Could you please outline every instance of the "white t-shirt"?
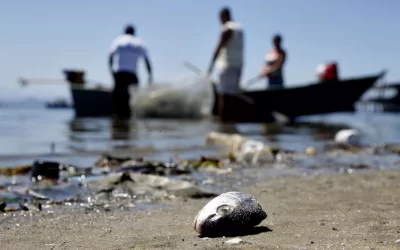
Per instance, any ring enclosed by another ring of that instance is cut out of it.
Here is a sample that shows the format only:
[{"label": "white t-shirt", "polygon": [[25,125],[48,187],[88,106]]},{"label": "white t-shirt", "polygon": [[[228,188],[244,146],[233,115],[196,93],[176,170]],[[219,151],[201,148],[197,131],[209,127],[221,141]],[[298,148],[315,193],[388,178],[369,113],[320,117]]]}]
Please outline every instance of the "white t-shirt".
[{"label": "white t-shirt", "polygon": [[147,56],[147,52],[145,44],[143,40],[135,36],[130,35],[126,34],[123,34],[114,39],[111,45],[110,52],[113,53],[113,63],[112,68],[114,72],[122,72],[120,71],[127,72],[136,73],[137,67],[137,63],[138,59],[142,56]]},{"label": "white t-shirt", "polygon": [[221,48],[216,63],[216,67],[221,71],[222,71],[228,68],[233,67],[241,68],[243,65],[244,37],[242,25],[239,23],[231,21],[227,21],[222,27],[223,31],[230,29],[234,32],[231,37],[225,46]]}]

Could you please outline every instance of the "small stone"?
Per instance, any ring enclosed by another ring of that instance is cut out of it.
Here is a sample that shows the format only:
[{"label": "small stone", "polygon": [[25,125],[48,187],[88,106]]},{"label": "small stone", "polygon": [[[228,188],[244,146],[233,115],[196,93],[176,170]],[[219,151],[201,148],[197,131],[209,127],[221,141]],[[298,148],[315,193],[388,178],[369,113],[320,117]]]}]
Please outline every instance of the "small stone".
[{"label": "small stone", "polygon": [[231,244],[233,245],[245,243],[244,242],[242,239],[238,238],[234,238],[232,239],[231,239],[227,241],[223,242],[226,244]]},{"label": "small stone", "polygon": [[197,246],[196,242],[195,244],[194,242],[194,246]]},{"label": "small stone", "polygon": [[313,147],[309,147],[305,150],[305,154],[311,156],[315,156],[316,154],[316,149]]},{"label": "small stone", "polygon": [[332,230],[337,231],[338,229],[334,227],[333,226]]},{"label": "small stone", "polygon": [[309,242],[312,244],[314,244],[314,241]]},{"label": "small stone", "polygon": [[399,239],[395,242],[396,244],[396,249],[399,250],[400,250],[400,239]]}]

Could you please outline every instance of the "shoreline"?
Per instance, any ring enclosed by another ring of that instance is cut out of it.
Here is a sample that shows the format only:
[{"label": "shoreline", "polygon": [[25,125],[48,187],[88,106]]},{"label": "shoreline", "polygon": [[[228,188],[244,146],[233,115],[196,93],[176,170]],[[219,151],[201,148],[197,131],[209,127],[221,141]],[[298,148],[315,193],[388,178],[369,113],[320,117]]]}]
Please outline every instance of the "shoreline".
[{"label": "shoreline", "polygon": [[196,214],[210,199],[191,199],[187,200],[177,199],[167,203],[167,208],[141,211],[125,211],[113,210],[109,212],[86,211],[79,209],[70,213],[64,213],[61,207],[54,207],[52,213],[45,209],[41,212],[25,212],[0,216],[0,243],[4,249],[226,249],[230,248],[251,249],[279,248],[286,249],[396,249],[395,243],[400,237],[400,170],[375,170],[367,173],[293,176],[269,178],[238,190],[254,195],[269,216],[259,225],[268,227],[271,231],[241,237],[246,243],[239,246],[231,246],[223,243],[230,238],[202,239],[193,229],[193,221]]}]

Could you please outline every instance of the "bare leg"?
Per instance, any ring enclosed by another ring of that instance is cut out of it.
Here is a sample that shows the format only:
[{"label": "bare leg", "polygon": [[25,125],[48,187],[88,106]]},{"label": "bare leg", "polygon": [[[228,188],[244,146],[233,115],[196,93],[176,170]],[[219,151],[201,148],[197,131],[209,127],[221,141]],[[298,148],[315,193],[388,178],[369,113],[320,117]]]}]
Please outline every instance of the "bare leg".
[{"label": "bare leg", "polygon": [[218,94],[218,113],[220,122],[224,122],[225,118],[224,120],[226,111],[225,109],[224,111],[225,105],[224,95],[222,94]]}]

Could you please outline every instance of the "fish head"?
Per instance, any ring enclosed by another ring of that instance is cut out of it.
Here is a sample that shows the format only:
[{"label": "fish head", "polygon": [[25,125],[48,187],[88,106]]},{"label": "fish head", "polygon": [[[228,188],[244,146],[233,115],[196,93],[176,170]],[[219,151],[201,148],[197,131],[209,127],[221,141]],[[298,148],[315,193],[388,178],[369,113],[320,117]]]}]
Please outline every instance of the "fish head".
[{"label": "fish head", "polygon": [[219,222],[230,215],[235,209],[238,205],[240,201],[235,197],[233,198],[223,194],[215,198],[208,203],[200,210],[195,219],[194,223],[194,227],[195,231],[201,234],[205,231],[215,227]]},{"label": "fish head", "polygon": [[194,220],[194,229],[201,235],[211,235],[215,234],[226,233],[229,231],[235,231],[236,229],[254,226],[258,224],[268,216],[262,209],[257,200],[252,196],[238,192],[226,192],[214,198],[201,209]]}]

